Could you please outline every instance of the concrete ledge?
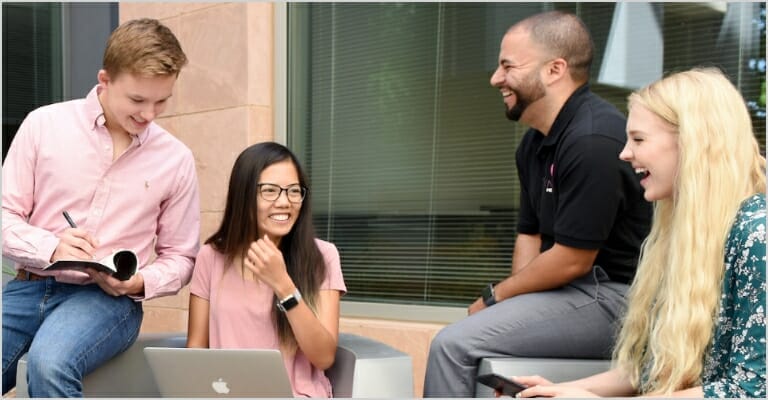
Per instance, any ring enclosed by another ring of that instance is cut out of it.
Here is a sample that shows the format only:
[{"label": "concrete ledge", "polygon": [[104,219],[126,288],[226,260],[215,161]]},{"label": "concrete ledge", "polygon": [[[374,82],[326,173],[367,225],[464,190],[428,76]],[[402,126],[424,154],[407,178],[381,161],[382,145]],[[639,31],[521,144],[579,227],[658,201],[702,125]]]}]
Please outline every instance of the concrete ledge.
[{"label": "concrete ledge", "polygon": [[[380,342],[351,334],[340,333],[335,364],[325,372],[331,382],[335,396],[347,398],[358,397],[385,398],[414,398],[412,361],[410,356]],[[143,353],[144,347],[184,347],[186,343],[186,333],[142,334],[127,351],[119,355],[85,377],[83,381],[83,393],[85,397],[160,397],[159,390]],[[15,397],[23,398],[29,397],[26,379],[27,362],[25,354],[18,364]]]}]

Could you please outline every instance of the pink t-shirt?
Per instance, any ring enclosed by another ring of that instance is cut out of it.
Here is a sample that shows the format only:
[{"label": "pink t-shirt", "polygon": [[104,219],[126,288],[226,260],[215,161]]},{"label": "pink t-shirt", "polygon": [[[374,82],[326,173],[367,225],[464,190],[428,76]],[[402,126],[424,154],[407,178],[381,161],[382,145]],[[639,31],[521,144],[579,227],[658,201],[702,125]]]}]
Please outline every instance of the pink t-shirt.
[{"label": "pink t-shirt", "polygon": [[[209,245],[204,245],[198,254],[192,278],[190,292],[195,295],[209,301],[209,348],[244,348],[279,349],[278,338],[271,316],[273,305],[274,292],[264,283],[244,280],[235,268],[227,268],[225,256],[215,250]],[[284,363],[292,386],[294,396],[321,397],[331,397],[331,384],[322,370],[316,369],[298,348],[295,355],[283,354]],[[316,239],[316,243],[324,258],[327,270],[326,277],[319,290],[337,290],[344,294],[346,290],[342,274],[339,254],[335,246],[331,243]]]}]

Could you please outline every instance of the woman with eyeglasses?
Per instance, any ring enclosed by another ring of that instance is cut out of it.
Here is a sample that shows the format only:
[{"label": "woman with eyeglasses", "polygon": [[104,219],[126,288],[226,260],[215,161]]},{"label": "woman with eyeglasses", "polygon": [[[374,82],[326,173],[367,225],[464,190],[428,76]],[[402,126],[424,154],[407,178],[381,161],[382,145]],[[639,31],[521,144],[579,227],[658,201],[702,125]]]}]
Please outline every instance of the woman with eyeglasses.
[{"label": "woman with eyeglasses", "polygon": [[338,337],[340,296],[346,291],[337,250],[334,245],[316,238],[312,219],[307,176],[293,153],[281,144],[267,142],[250,146],[239,155],[232,170],[223,219],[219,228],[206,242],[198,254],[191,283],[187,347],[214,348],[259,348],[280,350],[296,397],[331,397],[331,386],[323,371],[334,363]]}]

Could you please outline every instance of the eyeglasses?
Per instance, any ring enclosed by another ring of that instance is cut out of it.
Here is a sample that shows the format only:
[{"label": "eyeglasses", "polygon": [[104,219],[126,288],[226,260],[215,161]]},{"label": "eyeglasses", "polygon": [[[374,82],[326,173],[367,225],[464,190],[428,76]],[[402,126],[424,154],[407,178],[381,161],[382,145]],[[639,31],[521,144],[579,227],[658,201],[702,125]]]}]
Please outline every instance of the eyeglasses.
[{"label": "eyeglasses", "polygon": [[279,185],[267,183],[259,183],[257,185],[259,194],[261,198],[267,201],[274,201],[278,200],[284,190],[286,192],[287,198],[291,203],[301,203],[305,197],[308,189],[298,184],[291,185],[285,188],[279,186]]}]

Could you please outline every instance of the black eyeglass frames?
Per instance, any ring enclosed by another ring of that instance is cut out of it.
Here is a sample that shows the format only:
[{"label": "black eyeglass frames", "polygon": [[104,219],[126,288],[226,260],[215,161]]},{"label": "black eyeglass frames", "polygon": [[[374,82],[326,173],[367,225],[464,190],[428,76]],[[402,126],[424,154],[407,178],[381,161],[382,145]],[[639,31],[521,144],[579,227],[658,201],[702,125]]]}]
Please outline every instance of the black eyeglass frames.
[{"label": "black eyeglass frames", "polygon": [[290,203],[301,203],[304,199],[308,189],[298,184],[291,185],[287,187],[282,187],[278,185],[269,183],[261,183],[257,184],[259,196],[266,201],[276,201],[281,195],[284,190]]}]

